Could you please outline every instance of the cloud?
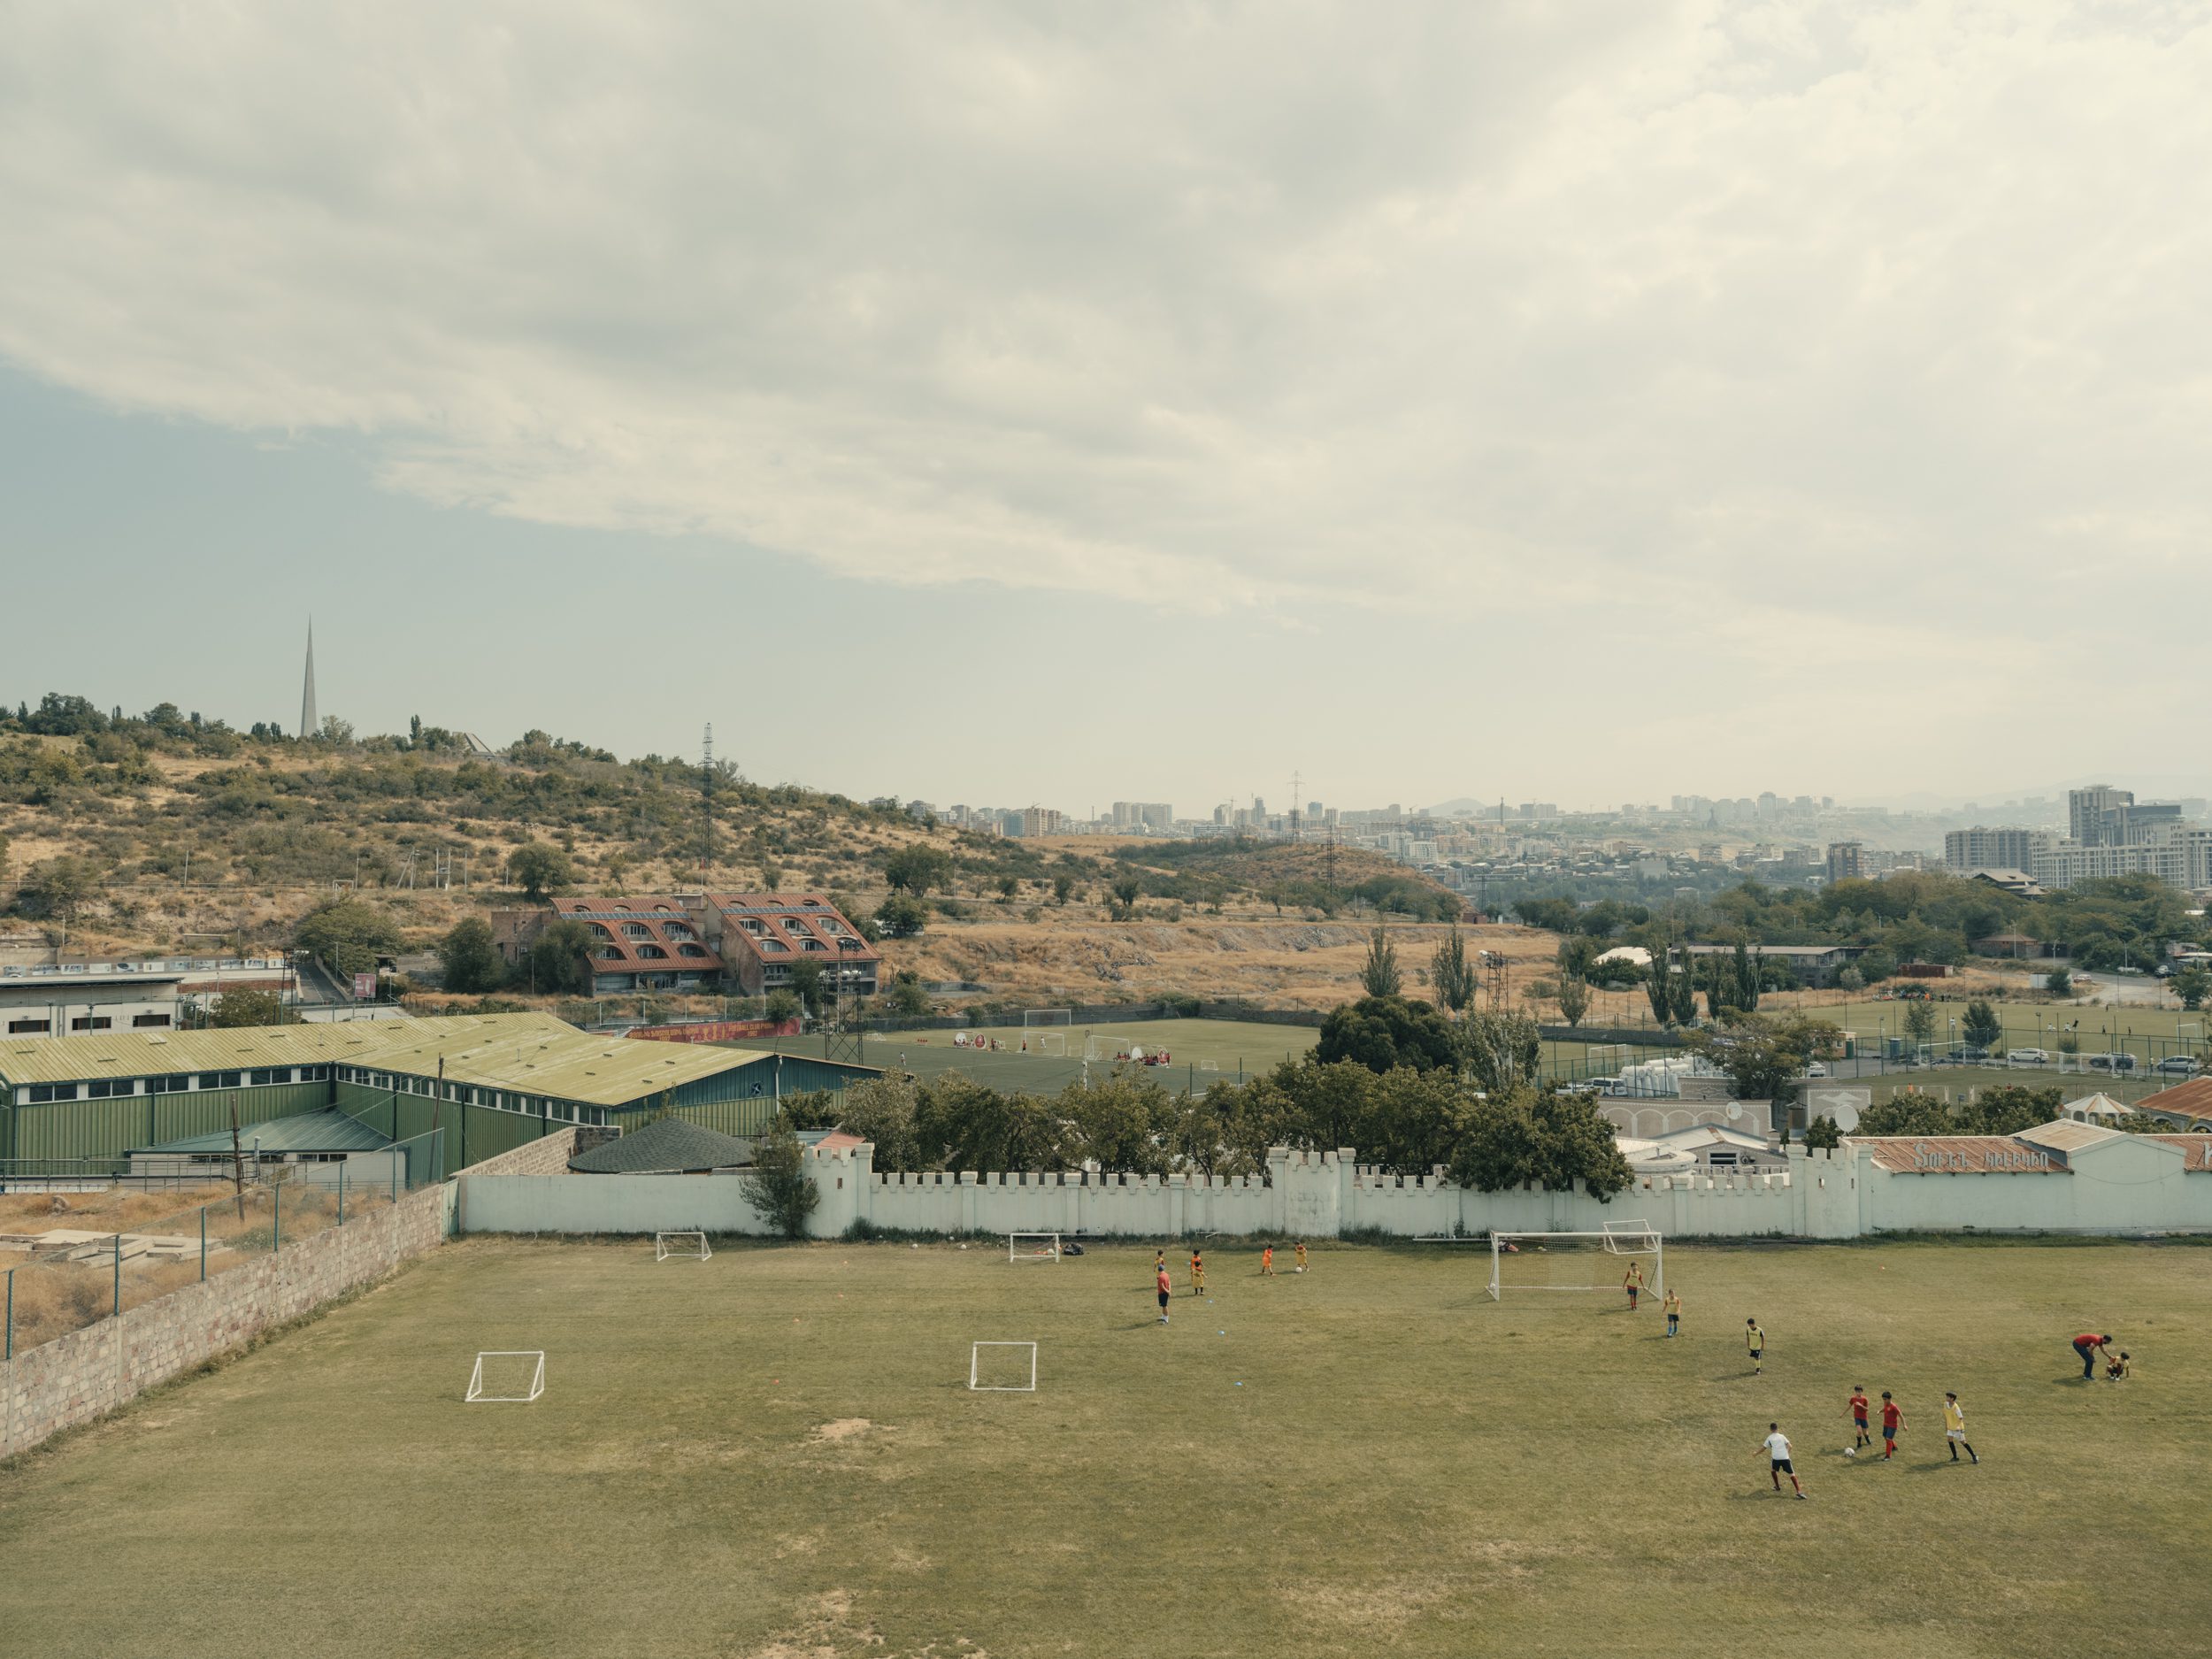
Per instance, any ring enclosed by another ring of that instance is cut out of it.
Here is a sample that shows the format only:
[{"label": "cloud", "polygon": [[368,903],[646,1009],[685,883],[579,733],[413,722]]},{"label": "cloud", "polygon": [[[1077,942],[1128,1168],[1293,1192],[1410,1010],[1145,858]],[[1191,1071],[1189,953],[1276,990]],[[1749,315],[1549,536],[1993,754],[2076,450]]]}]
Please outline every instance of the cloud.
[{"label": "cloud", "polygon": [[[1695,628],[1738,649],[1847,614],[1855,659],[1873,669],[1944,656],[1965,676],[2046,626],[2019,596],[2126,560],[2157,569],[2203,608],[2212,273],[2212,26],[2202,9],[2092,4],[1363,6],[1292,4],[1042,12],[1025,5],[379,7],[342,12],[250,3],[116,15],[33,0],[9,9],[0,78],[0,354],[110,403],[258,432],[362,434],[389,484],[434,501],[551,523],[707,533],[882,584],[990,582],[1313,620],[1345,605],[1461,613],[1494,627]],[[1962,660],[1939,622],[1971,611],[1985,630]]]}]

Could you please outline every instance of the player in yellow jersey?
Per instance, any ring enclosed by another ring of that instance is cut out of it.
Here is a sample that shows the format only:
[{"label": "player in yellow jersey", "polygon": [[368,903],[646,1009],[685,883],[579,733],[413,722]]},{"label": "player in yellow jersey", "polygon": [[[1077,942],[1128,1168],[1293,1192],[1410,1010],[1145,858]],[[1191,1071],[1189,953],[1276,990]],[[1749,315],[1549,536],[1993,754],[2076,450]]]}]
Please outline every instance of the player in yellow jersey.
[{"label": "player in yellow jersey", "polygon": [[1201,1251],[1194,1247],[1190,1258],[1190,1271],[1193,1295],[1202,1294],[1204,1290],[1204,1267]]},{"label": "player in yellow jersey", "polygon": [[1762,1374],[1763,1356],[1765,1340],[1763,1330],[1755,1317],[1747,1318],[1747,1334],[1748,1356],[1754,1366],[1755,1375]]},{"label": "player in yellow jersey", "polygon": [[1678,1293],[1671,1287],[1663,1301],[1663,1308],[1666,1317],[1666,1336],[1671,1338],[1678,1335],[1681,1305],[1681,1301]]},{"label": "player in yellow jersey", "polygon": [[1963,1411],[1955,1394],[1947,1392],[1943,1409],[1946,1437],[1950,1448],[1950,1460],[1959,1462],[1959,1450],[1962,1447],[1973,1463],[1978,1464],[1978,1455],[1967,1440]]},{"label": "player in yellow jersey", "polygon": [[1301,1240],[1294,1245],[1296,1271],[1302,1274],[1307,1270],[1307,1246]]}]

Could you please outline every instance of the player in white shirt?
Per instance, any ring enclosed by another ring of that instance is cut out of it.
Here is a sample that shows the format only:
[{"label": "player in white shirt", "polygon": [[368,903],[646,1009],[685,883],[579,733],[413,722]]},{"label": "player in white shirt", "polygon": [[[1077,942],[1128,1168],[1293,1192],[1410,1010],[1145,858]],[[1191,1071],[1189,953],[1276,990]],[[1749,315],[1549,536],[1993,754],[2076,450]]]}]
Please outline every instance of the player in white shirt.
[{"label": "player in white shirt", "polygon": [[1770,1423],[1770,1434],[1763,1440],[1763,1448],[1770,1461],[1770,1474],[1775,1490],[1779,1493],[1781,1479],[1786,1473],[1789,1478],[1796,1497],[1801,1500],[1807,1496],[1793,1471],[1791,1444],[1787,1437],[1779,1431],[1778,1423]]}]

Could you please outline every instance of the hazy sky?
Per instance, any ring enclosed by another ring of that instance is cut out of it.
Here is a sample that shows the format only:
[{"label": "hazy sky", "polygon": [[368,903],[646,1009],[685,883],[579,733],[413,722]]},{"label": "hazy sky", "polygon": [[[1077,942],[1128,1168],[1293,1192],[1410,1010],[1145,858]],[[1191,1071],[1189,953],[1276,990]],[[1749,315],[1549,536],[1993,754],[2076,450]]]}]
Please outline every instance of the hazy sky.
[{"label": "hazy sky", "polygon": [[383,729],[414,713],[503,741],[535,724],[629,751],[695,752],[702,721],[754,777],[969,803],[1286,800],[1294,768],[1331,804],[1479,794],[1586,804],[1699,792],[1976,796],[2086,773],[2202,777],[2212,564],[2212,8],[2193,4],[1218,4],[1171,8],[903,4],[96,7],[16,0],[0,9],[0,695],[61,687],[138,707],[164,696],[238,720],[296,718],[300,633],[315,613],[324,710]]}]

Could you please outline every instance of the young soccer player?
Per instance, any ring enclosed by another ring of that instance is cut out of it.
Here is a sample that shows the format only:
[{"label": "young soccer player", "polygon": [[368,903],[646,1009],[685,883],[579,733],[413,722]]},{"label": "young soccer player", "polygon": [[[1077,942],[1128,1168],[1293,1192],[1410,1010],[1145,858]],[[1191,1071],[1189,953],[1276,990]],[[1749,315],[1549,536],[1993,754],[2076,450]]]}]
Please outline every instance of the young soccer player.
[{"label": "young soccer player", "polygon": [[1978,1464],[1978,1457],[1966,1438],[1965,1419],[1955,1393],[1947,1392],[1943,1411],[1946,1438],[1949,1445],[1951,1461],[1959,1462],[1959,1449],[1963,1447],[1972,1463]]},{"label": "young soccer player", "polygon": [[2108,1380],[2119,1380],[2126,1379],[2131,1371],[2131,1356],[2127,1351],[2122,1350],[2116,1358],[2108,1362],[2107,1375]]},{"label": "young soccer player", "polygon": [[1666,1336],[1671,1338],[1678,1335],[1681,1305],[1680,1296],[1674,1289],[1670,1288],[1663,1301],[1663,1306],[1666,1317]]},{"label": "young soccer player", "polygon": [[1157,1270],[1156,1281],[1158,1304],[1160,1309],[1158,1322],[1164,1324],[1169,1323],[1169,1306],[1171,1291],[1171,1279],[1163,1257]]},{"label": "young soccer player", "polygon": [[1884,1457],[1886,1462],[1893,1455],[1897,1433],[1906,1426],[1901,1410],[1893,1398],[1891,1391],[1884,1390],[1881,1395],[1882,1405],[1881,1409],[1882,1431],[1885,1448]]},{"label": "young soccer player", "polygon": [[1297,1272],[1302,1273],[1306,1271],[1308,1261],[1307,1247],[1302,1239],[1294,1244],[1295,1265]]},{"label": "young soccer player", "polygon": [[1788,1475],[1796,1497],[1801,1500],[1807,1495],[1794,1473],[1790,1440],[1779,1431],[1778,1423],[1770,1422],[1770,1434],[1763,1440],[1763,1447],[1770,1458],[1770,1472],[1774,1489],[1778,1494],[1782,1475]]},{"label": "young soccer player", "polygon": [[1204,1267],[1201,1252],[1194,1247],[1190,1261],[1193,1295],[1202,1294],[1204,1288]]},{"label": "young soccer player", "polygon": [[1627,1296],[1629,1310],[1632,1312],[1637,1310],[1640,1294],[1644,1286],[1643,1274],[1640,1262],[1632,1260],[1624,1280],[1624,1287]]},{"label": "young soccer player", "polygon": [[2094,1359],[2100,1354],[2105,1354],[2108,1360],[2108,1346],[2114,1340],[2108,1335],[2092,1333],[2081,1333],[2072,1340],[2071,1346],[2084,1366],[2083,1375],[2085,1379],[2093,1379],[2094,1374]]},{"label": "young soccer player", "polygon": [[1762,1374],[1764,1341],[1763,1332],[1755,1318],[1747,1318],[1747,1340],[1749,1357],[1754,1366],[1755,1375]]},{"label": "young soccer player", "polygon": [[1263,1248],[1262,1275],[1269,1277],[1276,1276],[1273,1265],[1274,1248],[1271,1242]]},{"label": "young soccer player", "polygon": [[1855,1424],[1854,1450],[1862,1446],[1870,1446],[1872,1442],[1869,1429],[1870,1401],[1862,1386],[1855,1384],[1847,1403],[1847,1414]]}]

